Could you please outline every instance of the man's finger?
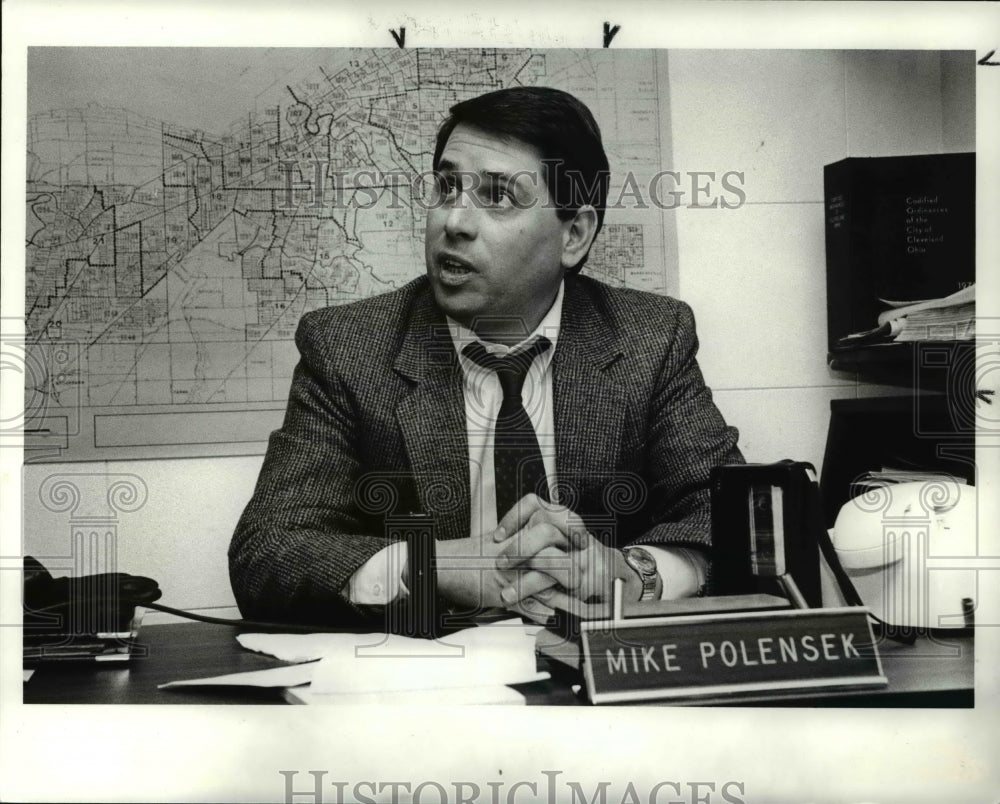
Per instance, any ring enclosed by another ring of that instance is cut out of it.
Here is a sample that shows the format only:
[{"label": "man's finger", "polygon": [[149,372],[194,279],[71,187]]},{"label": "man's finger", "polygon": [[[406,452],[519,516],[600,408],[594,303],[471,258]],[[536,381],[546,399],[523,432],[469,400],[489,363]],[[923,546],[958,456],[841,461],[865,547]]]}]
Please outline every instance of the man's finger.
[{"label": "man's finger", "polygon": [[576,614],[580,614],[585,604],[579,598],[575,597],[556,587],[553,587],[537,593],[535,597],[545,605],[557,610],[561,610]]},{"label": "man's finger", "polygon": [[579,583],[581,576],[580,568],[576,563],[576,558],[565,550],[553,547],[547,547],[523,564],[520,571],[537,571],[549,576],[564,590],[574,593]]},{"label": "man's finger", "polygon": [[[526,520],[521,529],[546,522],[557,528],[568,537],[574,539],[573,546],[578,549],[583,549],[589,541],[589,534],[582,517],[570,509],[564,506],[536,500],[526,508],[521,510],[521,519]],[[507,534],[515,532],[508,529]],[[496,537],[496,541],[503,540]]]},{"label": "man's finger", "polygon": [[578,595],[587,580],[586,566],[581,565],[579,553],[548,546],[522,565],[524,569],[530,569],[545,573],[555,579],[561,589],[571,594]]},{"label": "man's finger", "polygon": [[567,574],[578,570],[575,558],[565,550],[552,546],[544,548],[525,561],[522,567],[540,571],[556,577],[561,585],[566,586],[565,578]]},{"label": "man's finger", "polygon": [[[545,501],[536,494],[527,494],[515,503],[497,524],[497,531],[501,528],[509,534],[539,522],[550,522],[564,532],[570,527],[578,525],[583,526],[583,519],[564,505]],[[499,537],[496,541],[502,541]]]},{"label": "man's finger", "polygon": [[553,588],[539,593],[536,598],[544,604],[554,609],[568,612],[582,619],[606,619],[610,614],[610,607],[606,602],[586,603],[578,597],[568,594],[557,588]]},{"label": "man's finger", "polygon": [[582,550],[587,548],[590,544],[593,537],[582,523],[568,529],[567,535],[570,545],[576,550]]},{"label": "man's finger", "polygon": [[555,547],[562,548],[567,548],[569,544],[565,536],[559,529],[547,522],[528,527],[516,533],[501,546],[496,557],[496,567],[502,570],[519,567],[523,565],[547,548]]},{"label": "man's finger", "polygon": [[568,509],[562,509],[561,511],[543,510],[537,511],[529,518],[527,530],[536,525],[547,524],[556,528],[565,536],[570,547],[575,550],[582,550],[590,546],[593,538],[580,517]]},{"label": "man's finger", "polygon": [[542,506],[546,504],[537,494],[527,494],[516,502],[497,524],[497,529],[492,533],[495,541],[501,542],[512,533],[516,533],[524,527],[535,512],[542,510]]},{"label": "man's finger", "polygon": [[529,619],[538,624],[544,624],[555,614],[555,610],[546,605],[536,598],[527,598],[509,607],[509,610]]},{"label": "man's finger", "polygon": [[501,591],[501,598],[505,604],[509,606],[536,595],[541,592],[556,586],[556,580],[544,573],[532,570],[517,574],[514,582],[504,587]]}]

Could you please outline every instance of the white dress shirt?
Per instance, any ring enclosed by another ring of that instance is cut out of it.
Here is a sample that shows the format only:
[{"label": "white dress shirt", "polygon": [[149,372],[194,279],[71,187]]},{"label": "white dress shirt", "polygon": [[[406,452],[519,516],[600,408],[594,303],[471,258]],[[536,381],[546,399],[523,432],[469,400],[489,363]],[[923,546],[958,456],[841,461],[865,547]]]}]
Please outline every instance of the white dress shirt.
[{"label": "white dress shirt", "polygon": [[[471,342],[480,342],[487,352],[502,357],[524,351],[537,337],[545,335],[551,342],[551,347],[535,358],[528,371],[522,391],[522,400],[537,435],[552,501],[558,503],[552,372],[551,363],[558,340],[565,286],[561,284],[555,300],[537,328],[518,344],[511,346],[480,340],[473,331],[448,318],[449,331],[462,369],[469,457],[470,503],[470,533],[491,534],[500,519],[496,507],[493,451],[495,425],[503,395],[497,374],[463,355],[463,349]],[[407,560],[406,542],[395,542],[372,556],[351,578],[345,591],[351,602],[361,605],[384,605],[408,593],[400,577]],[[706,579],[707,560],[700,551],[683,548],[643,545],[653,557],[664,583],[663,599],[689,596],[696,593]]]}]

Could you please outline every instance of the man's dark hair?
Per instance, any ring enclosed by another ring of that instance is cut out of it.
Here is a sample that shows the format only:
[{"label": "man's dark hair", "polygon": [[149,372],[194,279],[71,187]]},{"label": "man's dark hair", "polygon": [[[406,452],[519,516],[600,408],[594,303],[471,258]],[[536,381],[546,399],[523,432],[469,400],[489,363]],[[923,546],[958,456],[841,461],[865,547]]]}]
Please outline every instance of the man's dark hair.
[{"label": "man's dark hair", "polygon": [[[588,108],[574,96],[557,89],[545,87],[512,87],[491,92],[453,105],[438,132],[433,162],[436,171],[449,136],[459,124],[467,125],[494,136],[518,141],[533,147],[538,153],[543,166],[543,178],[561,220],[570,220],[583,205],[591,204],[597,212],[597,233],[603,224],[609,181],[609,167],[598,126]],[[571,271],[578,272],[586,260],[586,255]]]}]

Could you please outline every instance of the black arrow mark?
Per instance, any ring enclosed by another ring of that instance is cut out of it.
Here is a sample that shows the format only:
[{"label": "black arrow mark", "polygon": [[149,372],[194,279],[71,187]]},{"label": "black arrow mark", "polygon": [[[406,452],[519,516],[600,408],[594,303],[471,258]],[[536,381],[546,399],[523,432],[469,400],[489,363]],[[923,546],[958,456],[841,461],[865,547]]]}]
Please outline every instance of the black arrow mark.
[{"label": "black arrow mark", "polygon": [[390,29],[390,33],[394,39],[397,44],[399,48],[405,48],[405,27],[401,26],[398,32],[394,29]]},{"label": "black arrow mark", "polygon": [[611,42],[620,29],[621,25],[616,25],[612,28],[610,23],[604,21],[603,28],[603,47],[608,48]]}]

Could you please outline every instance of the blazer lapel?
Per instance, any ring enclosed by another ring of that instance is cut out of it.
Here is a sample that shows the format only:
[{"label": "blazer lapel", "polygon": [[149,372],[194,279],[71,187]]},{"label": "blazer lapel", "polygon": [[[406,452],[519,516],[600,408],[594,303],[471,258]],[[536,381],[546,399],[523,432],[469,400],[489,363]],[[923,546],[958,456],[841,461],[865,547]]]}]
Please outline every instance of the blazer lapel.
[{"label": "blazer lapel", "polygon": [[469,536],[470,504],[468,445],[461,371],[444,319],[434,306],[429,289],[425,288],[415,299],[410,321],[394,366],[396,371],[409,380],[412,386],[399,402],[396,413],[414,475],[419,500],[424,512],[433,517],[436,527],[436,537],[444,540]]},{"label": "blazer lapel", "polygon": [[589,499],[596,493],[601,493],[614,476],[619,453],[627,398],[624,390],[610,369],[624,353],[611,324],[575,280],[569,279],[566,284],[561,326],[553,363],[557,471],[562,503],[580,510],[597,510],[606,508],[602,499]]},{"label": "blazer lapel", "polygon": [[[438,538],[462,538],[469,535],[470,505],[468,445],[461,371],[443,316],[436,310],[428,287],[416,295],[411,316],[394,368],[413,385],[400,401],[396,413],[407,451],[422,509],[435,518]],[[603,500],[580,499],[582,495],[601,493],[615,475],[627,399],[623,388],[610,369],[624,354],[613,327],[576,281],[567,280],[560,332],[552,364],[557,471],[562,503],[591,509],[604,508]]]}]

